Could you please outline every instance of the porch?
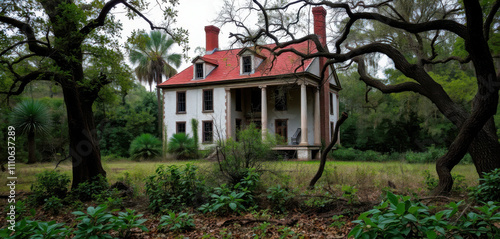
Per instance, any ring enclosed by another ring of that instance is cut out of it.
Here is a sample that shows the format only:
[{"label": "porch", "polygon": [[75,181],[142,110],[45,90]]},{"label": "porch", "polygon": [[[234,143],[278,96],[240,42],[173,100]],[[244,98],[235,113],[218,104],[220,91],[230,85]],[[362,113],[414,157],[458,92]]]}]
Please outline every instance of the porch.
[{"label": "porch", "polygon": [[283,139],[283,144],[274,148],[274,150],[285,152],[293,152],[297,159],[302,160],[309,160],[315,158],[319,158],[319,152],[321,145],[320,108],[320,92],[316,84],[318,83],[305,81],[297,81],[292,84],[284,84],[283,81],[276,83],[269,82],[265,84],[226,88],[226,137],[236,138],[236,131],[241,129],[251,123],[255,123],[257,127],[261,129],[263,137],[268,133],[281,136]]}]

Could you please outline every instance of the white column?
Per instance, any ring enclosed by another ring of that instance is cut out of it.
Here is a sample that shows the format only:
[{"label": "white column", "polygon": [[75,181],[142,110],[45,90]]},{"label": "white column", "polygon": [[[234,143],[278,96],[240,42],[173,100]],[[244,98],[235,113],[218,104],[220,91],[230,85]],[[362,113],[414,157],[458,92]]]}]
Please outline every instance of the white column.
[{"label": "white column", "polygon": [[308,138],[307,119],[307,97],[306,84],[302,82],[301,87],[301,140],[299,145],[308,145]]},{"label": "white column", "polygon": [[315,99],[314,118],[314,144],[317,145],[321,145],[320,125],[320,92],[319,87],[317,87],[315,93]]},{"label": "white column", "polygon": [[261,90],[262,90],[261,95],[261,125],[262,135],[263,139],[264,139],[267,133],[267,97],[266,86],[260,86]]},{"label": "white column", "polygon": [[226,139],[228,139],[232,137],[232,117],[231,112],[232,114],[231,93],[231,89],[227,88],[225,89],[226,93]]}]

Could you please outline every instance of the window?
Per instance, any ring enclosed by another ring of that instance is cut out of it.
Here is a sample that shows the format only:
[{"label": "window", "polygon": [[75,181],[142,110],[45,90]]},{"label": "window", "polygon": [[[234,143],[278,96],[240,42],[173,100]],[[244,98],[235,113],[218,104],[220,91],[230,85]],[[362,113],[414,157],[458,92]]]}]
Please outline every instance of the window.
[{"label": "window", "polygon": [[203,90],[203,111],[207,111],[208,112],[213,111],[213,89],[208,89],[210,90]]},{"label": "window", "polygon": [[177,92],[177,113],[186,113],[186,92]]},{"label": "window", "polygon": [[276,119],[275,122],[275,134],[281,136],[283,140],[284,141],[278,143],[282,144],[286,144],[287,140],[288,140],[287,135],[287,119]]},{"label": "window", "polygon": [[332,116],[334,112],[333,105],[333,95],[334,94],[330,93],[330,113]]},{"label": "window", "polygon": [[195,64],[195,77],[198,79],[203,79],[204,77],[203,67],[203,63],[199,63]]},{"label": "window", "polygon": [[235,98],[236,96],[235,102],[236,106],[235,104],[235,109],[236,111],[240,111],[240,112],[242,111],[241,90],[242,89],[236,89],[235,92]]},{"label": "window", "polygon": [[176,133],[184,133],[185,135],[186,131],[186,122],[176,122]]},{"label": "window", "polygon": [[213,141],[213,122],[211,121],[203,121],[203,143],[208,143]]},{"label": "window", "polygon": [[242,120],[240,119],[235,119],[236,133],[236,141],[239,141],[239,136],[238,138],[239,132],[240,130],[241,132],[242,126]]},{"label": "window", "polygon": [[332,122],[330,122],[330,142],[333,138],[334,134],[334,123]]},{"label": "window", "polygon": [[286,92],[282,89],[283,90],[276,89],[275,92],[275,110],[278,111],[286,111],[287,109],[287,96]]},{"label": "window", "polygon": [[242,59],[242,73],[251,73],[252,71],[252,67],[251,56],[243,56]]},{"label": "window", "polygon": [[251,112],[260,112],[261,110],[262,96],[262,92],[260,89],[256,88],[252,88],[251,93],[251,98],[250,100]]}]

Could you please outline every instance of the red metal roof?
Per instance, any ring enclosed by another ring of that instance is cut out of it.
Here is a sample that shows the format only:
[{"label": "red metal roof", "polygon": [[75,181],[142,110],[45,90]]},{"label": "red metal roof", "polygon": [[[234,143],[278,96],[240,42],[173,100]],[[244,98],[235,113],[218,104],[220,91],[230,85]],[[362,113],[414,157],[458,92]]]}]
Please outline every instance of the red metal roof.
[{"label": "red metal roof", "polygon": [[[263,50],[258,50],[258,55],[265,57],[264,61],[260,64],[253,74],[246,74],[240,75],[240,57],[238,54],[242,49],[221,50],[209,55],[205,55],[198,58],[206,62],[218,66],[203,79],[193,79],[193,64],[189,67],[160,84],[159,87],[168,86],[192,84],[224,81],[229,80],[247,79],[268,76],[276,76],[285,74],[305,72],[308,67],[311,63],[313,59],[304,60],[302,67],[302,58],[290,52],[283,53],[275,58],[267,49],[259,48]],[[315,45],[311,42],[308,41],[292,45],[285,48],[292,48],[298,51],[306,53],[311,53],[316,52]],[[271,48],[275,46],[275,44],[264,46]]]}]

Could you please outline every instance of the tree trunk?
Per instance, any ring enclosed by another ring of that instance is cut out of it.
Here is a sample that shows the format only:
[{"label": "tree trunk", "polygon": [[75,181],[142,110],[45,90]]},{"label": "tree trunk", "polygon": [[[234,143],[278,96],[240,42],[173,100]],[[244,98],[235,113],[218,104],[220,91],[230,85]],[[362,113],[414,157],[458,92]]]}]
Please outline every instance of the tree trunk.
[{"label": "tree trunk", "polygon": [[27,164],[32,164],[36,163],[36,159],[35,142],[35,134],[33,130],[30,130],[29,134],[28,132],[28,160]]},{"label": "tree trunk", "polygon": [[156,87],[157,95],[158,117],[158,132],[160,137],[162,136],[163,132],[163,103],[161,95],[161,90],[158,86],[162,83],[162,72],[160,71],[156,73]]},{"label": "tree trunk", "polygon": [[[500,168],[500,143],[496,140],[488,135],[483,128],[473,140],[468,150],[471,156],[477,172],[480,177],[482,177],[484,173],[489,172],[496,168]],[[467,150],[459,145],[460,141],[465,142],[467,136],[461,135],[460,134],[450,147],[448,152],[436,161],[436,170],[439,177],[439,182],[438,187],[434,190],[434,194],[446,194],[451,191],[453,184],[453,179],[450,171],[461,161]]]},{"label": "tree trunk", "polygon": [[309,189],[314,189],[314,187],[316,183],[321,177],[325,167],[328,153],[333,147],[336,143],[338,139],[338,135],[341,124],[348,118],[348,114],[345,112],[343,112],[335,127],[334,131],[334,135],[332,135],[333,138],[323,152],[322,151],[320,165],[316,174],[310,182],[309,186]]},{"label": "tree trunk", "polygon": [[69,150],[72,160],[73,170],[72,168],[73,176],[72,189],[76,188],[79,184],[90,180],[99,175],[106,176],[106,173],[101,164],[101,158],[97,135],[92,108],[92,97],[90,97],[84,93],[77,86],[63,86],[63,91],[67,112],[69,133],[70,145]]}]

